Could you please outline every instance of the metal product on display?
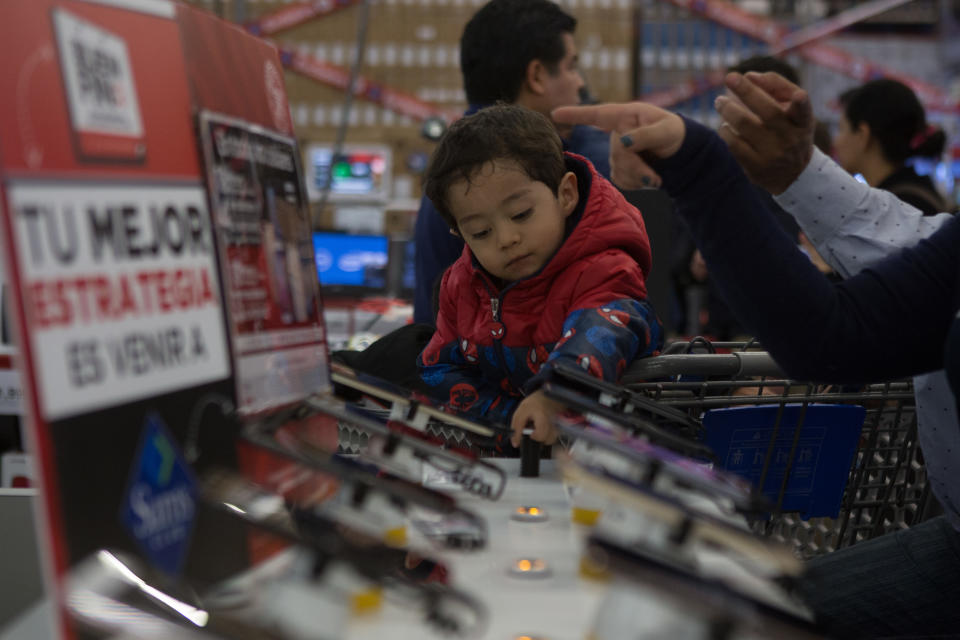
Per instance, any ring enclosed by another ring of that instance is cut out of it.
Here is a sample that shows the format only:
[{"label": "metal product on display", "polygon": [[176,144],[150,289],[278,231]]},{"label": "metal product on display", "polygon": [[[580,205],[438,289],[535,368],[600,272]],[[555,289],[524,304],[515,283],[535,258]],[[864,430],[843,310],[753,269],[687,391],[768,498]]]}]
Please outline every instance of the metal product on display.
[{"label": "metal product on display", "polygon": [[[462,414],[451,410],[420,393],[411,392],[386,381],[367,374],[351,373],[333,370],[332,381],[341,388],[337,392],[343,395],[358,396],[364,403],[364,410],[379,414],[381,418],[399,422],[424,433],[447,446],[477,455],[495,455],[502,442],[508,442],[512,433],[507,426],[487,420],[474,414]],[[340,429],[341,448],[346,452],[357,453],[365,446],[368,435],[343,423]]]},{"label": "metal product on display", "polygon": [[[437,540],[447,547],[468,550],[483,548],[487,543],[487,527],[484,520],[472,512],[458,506],[455,500],[447,494],[422,486],[419,482],[398,477],[370,464],[339,455],[308,439],[297,437],[294,428],[287,428],[315,410],[304,403],[257,420],[247,420],[243,438],[256,448],[308,469],[329,475],[349,486],[351,506],[355,512],[369,504],[371,493],[379,496],[402,511],[417,508],[457,522],[459,526],[456,531]],[[328,505],[324,507],[333,510],[336,506]]]},{"label": "metal product on display", "polygon": [[[611,502],[635,511],[658,524],[659,537],[645,534],[644,544],[649,544],[654,537],[657,552],[672,556],[682,555],[681,550],[689,546],[703,546],[723,549],[760,577],[794,577],[802,574],[802,563],[793,553],[788,545],[763,538],[747,528],[702,510],[652,488],[649,484],[619,474],[597,465],[583,465],[569,457],[562,465],[565,480],[605,498]],[[620,532],[631,539],[631,532]]]},{"label": "metal product on display", "polygon": [[324,572],[333,562],[346,563],[361,576],[388,587],[392,593],[419,601],[424,606],[426,621],[446,633],[459,636],[472,636],[477,634],[485,625],[486,611],[482,604],[470,595],[440,582],[416,577],[421,573],[409,568],[414,558],[416,567],[425,563],[432,568],[440,568],[443,575],[448,573],[440,561],[431,559],[426,553],[391,547],[372,539],[367,540],[341,523],[327,518],[321,510],[287,505],[281,496],[265,490],[230,472],[215,471],[205,475],[201,482],[203,496],[225,512],[261,530],[312,550],[317,554],[311,574],[313,580],[322,580]]},{"label": "metal product on display", "polygon": [[[767,353],[675,354],[635,361],[624,375],[624,385],[633,392],[683,413],[704,425],[705,441],[718,448],[718,466],[741,472],[755,483],[777,507],[768,519],[754,522],[755,530],[775,539],[788,541],[805,557],[818,555],[920,522],[932,497],[923,467],[917,436],[916,414],[912,383],[908,380],[858,386],[820,385],[795,381],[772,373]],[[738,358],[743,367],[731,373],[730,356]]]},{"label": "metal product on display", "polygon": [[[729,504],[743,514],[755,514],[771,510],[773,505],[748,482],[741,477],[716,468],[706,461],[692,459],[656,445],[643,438],[632,436],[612,423],[589,415],[581,416],[566,415],[560,417],[557,426],[560,434],[571,440],[580,441],[586,457],[603,466],[603,459],[612,455],[614,459],[626,463],[629,473],[637,480],[651,487],[663,485],[672,489],[691,490]],[[576,459],[579,452],[573,449],[572,454]],[[599,456],[590,456],[593,451],[599,452]]]},{"label": "metal product on display", "polygon": [[454,447],[446,447],[442,441],[423,432],[405,420],[393,418],[382,420],[377,412],[358,406],[347,404],[333,397],[315,396],[306,401],[313,407],[337,417],[341,430],[348,429],[365,434],[366,438],[362,446],[358,446],[356,451],[361,459],[369,460],[387,470],[405,476],[414,481],[419,481],[425,473],[421,466],[426,465],[441,472],[445,472],[450,482],[475,495],[492,500],[497,500],[505,489],[506,475],[502,469],[483,460],[470,451]]},{"label": "metal product on display", "polygon": [[656,444],[690,456],[708,459],[713,458],[713,452],[703,444],[700,438],[701,425],[695,420],[681,412],[634,393],[623,387],[600,380],[575,367],[557,365],[550,370],[543,389],[548,396],[580,412],[598,415],[624,427]]},{"label": "metal product on display", "polygon": [[689,633],[691,625],[704,635],[690,636],[723,639],[737,637],[771,637],[797,639],[823,638],[822,631],[810,621],[802,607],[793,602],[788,593],[772,582],[760,589],[746,587],[741,583],[718,576],[704,576],[695,566],[651,548],[625,544],[600,533],[594,533],[587,541],[586,556],[594,566],[610,572],[618,581],[599,610],[593,637],[604,640],[624,637],[636,627],[635,611],[653,598],[674,609],[684,620],[684,627]]},{"label": "metal product on display", "polygon": [[136,558],[122,552],[101,549],[85,559],[72,570],[66,581],[64,598],[67,611],[80,628],[95,637],[119,637],[135,639],[166,638],[177,638],[185,640],[270,640],[278,637],[246,622],[208,611],[196,605],[194,594],[181,595],[172,593],[169,579],[158,575]]},{"label": "metal product on display", "polygon": [[408,391],[386,381],[367,374],[349,374],[333,371],[331,378],[335,384],[339,384],[386,403],[390,406],[391,417],[402,418],[406,423],[418,428],[431,421],[441,422],[449,426],[477,436],[490,438],[500,434],[512,433],[506,426],[488,421],[473,415],[468,416],[448,411],[441,405],[437,405],[429,398],[421,394],[412,394]]}]

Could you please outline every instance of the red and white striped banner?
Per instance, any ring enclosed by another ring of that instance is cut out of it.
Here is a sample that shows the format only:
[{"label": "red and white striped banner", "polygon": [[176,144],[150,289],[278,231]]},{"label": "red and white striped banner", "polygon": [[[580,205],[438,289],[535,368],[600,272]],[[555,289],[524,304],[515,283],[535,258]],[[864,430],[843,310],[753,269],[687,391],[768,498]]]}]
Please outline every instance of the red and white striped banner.
[{"label": "red and white striped banner", "polygon": [[[928,110],[946,112],[960,112],[960,103],[938,87],[862,57],[854,55],[840,48],[818,41],[864,18],[881,13],[906,2],[908,0],[876,0],[856,7],[807,28],[792,32],[772,19],[752,14],[728,2],[721,0],[665,0],[673,4],[730,29],[767,43],[774,55],[794,50],[805,59],[863,82],[880,77],[895,79],[911,87]],[[640,97],[643,101],[657,100],[660,106],[670,106],[711,89],[719,84],[709,80],[710,76],[691,80],[676,91],[677,101],[663,103],[674,90],[662,91]],[[691,87],[697,91],[690,94]]]},{"label": "red and white striped banner", "polygon": [[[414,96],[360,76],[357,80],[354,95],[398,114],[421,121],[433,116],[438,116],[450,122],[460,116],[459,112],[440,108]],[[324,17],[344,8],[357,4],[363,0],[313,0],[292,5],[264,16],[246,25],[246,29],[252,34],[265,37],[315,19]],[[350,82],[350,70],[297,52],[291,47],[275,42],[282,61],[286,68],[327,86],[347,92]]]},{"label": "red and white striped banner", "polygon": [[[405,92],[394,89],[359,75],[354,90],[355,96],[412,119],[422,121],[430,117],[439,117],[450,123],[461,115],[459,111],[441,108]],[[286,68],[330,87],[347,92],[350,82],[350,70],[300,53],[290,47],[278,44],[281,61]]]},{"label": "red and white striped banner", "polygon": [[843,11],[831,17],[819,21],[808,26],[791,32],[781,38],[771,53],[778,54],[824,38],[858,22],[878,15],[897,7],[913,1],[914,0],[870,0]]},{"label": "red and white striped banner", "polygon": [[715,71],[705,75],[699,76],[682,83],[674,85],[671,88],[646,94],[638,99],[663,108],[667,108],[695,97],[722,85],[725,73],[719,71]]},{"label": "red and white striped banner", "polygon": [[960,112],[960,103],[938,87],[882,65],[876,64],[865,58],[853,55],[838,47],[822,44],[812,44],[801,47],[798,53],[806,59],[864,82],[881,77],[891,78],[899,81],[913,89],[927,110],[945,112]]},{"label": "red and white striped banner", "polygon": [[312,0],[314,1],[294,4],[263,16],[245,25],[246,29],[252,34],[260,36],[268,36],[294,27],[316,18],[324,17],[341,9],[357,4],[363,0]]},{"label": "red and white striped banner", "polygon": [[687,10],[736,31],[765,42],[772,43],[787,34],[789,30],[772,20],[749,12],[730,3],[717,0],[665,0],[674,5]]}]

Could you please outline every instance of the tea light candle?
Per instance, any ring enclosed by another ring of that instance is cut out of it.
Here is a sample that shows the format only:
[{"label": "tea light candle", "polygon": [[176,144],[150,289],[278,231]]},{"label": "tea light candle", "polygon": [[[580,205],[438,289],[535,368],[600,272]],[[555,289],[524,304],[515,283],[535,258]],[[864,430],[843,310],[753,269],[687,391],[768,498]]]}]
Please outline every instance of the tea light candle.
[{"label": "tea light candle", "polygon": [[539,558],[521,558],[514,561],[510,568],[510,574],[516,577],[533,578],[543,578],[550,575],[550,569],[544,560]]},{"label": "tea light candle", "polygon": [[519,506],[511,513],[511,519],[518,521],[529,522],[541,522],[545,521],[549,518],[547,511],[539,507],[533,506]]}]

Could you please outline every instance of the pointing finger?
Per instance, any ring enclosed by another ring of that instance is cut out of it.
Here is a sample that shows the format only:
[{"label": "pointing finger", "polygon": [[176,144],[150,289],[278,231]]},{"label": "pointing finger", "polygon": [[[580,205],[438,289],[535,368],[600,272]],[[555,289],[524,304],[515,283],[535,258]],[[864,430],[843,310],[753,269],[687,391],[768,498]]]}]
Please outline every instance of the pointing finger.
[{"label": "pointing finger", "polygon": [[556,123],[563,124],[577,124],[594,126],[607,131],[617,128],[622,118],[627,117],[626,105],[620,104],[606,104],[604,105],[572,106],[559,107],[551,112],[551,116]]},{"label": "pointing finger", "polygon": [[685,126],[681,117],[669,113],[667,116],[651,124],[647,124],[625,132],[620,139],[621,144],[627,149],[637,152],[648,151],[662,158],[668,158],[678,151],[683,142],[685,134]]}]

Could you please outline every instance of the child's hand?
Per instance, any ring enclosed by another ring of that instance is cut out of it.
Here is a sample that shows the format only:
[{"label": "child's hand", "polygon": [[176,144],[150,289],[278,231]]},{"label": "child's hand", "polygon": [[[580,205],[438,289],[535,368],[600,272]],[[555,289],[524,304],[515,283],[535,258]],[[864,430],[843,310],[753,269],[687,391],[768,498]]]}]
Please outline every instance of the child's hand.
[{"label": "child's hand", "polygon": [[511,441],[514,447],[519,447],[522,439],[522,431],[526,428],[533,428],[532,439],[548,445],[554,443],[558,437],[554,424],[555,418],[564,408],[563,404],[549,398],[541,391],[536,391],[521,402],[514,413],[511,423],[512,434]]}]

